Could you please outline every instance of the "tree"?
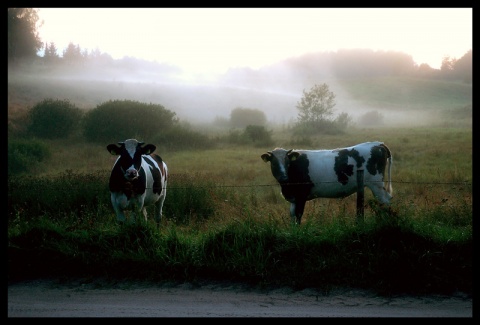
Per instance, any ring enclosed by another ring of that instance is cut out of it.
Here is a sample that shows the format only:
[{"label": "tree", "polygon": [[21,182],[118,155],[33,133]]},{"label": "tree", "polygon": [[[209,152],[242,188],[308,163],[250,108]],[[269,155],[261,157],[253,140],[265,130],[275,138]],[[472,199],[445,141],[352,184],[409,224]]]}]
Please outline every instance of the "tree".
[{"label": "tree", "polygon": [[60,58],[57,52],[57,48],[55,44],[56,43],[51,42],[51,43],[48,44],[47,42],[45,45],[45,50],[44,57],[45,61],[49,63],[53,63],[57,62]]},{"label": "tree", "polygon": [[63,52],[63,56],[64,62],[72,64],[82,62],[83,58],[83,57],[80,46],[78,44],[74,45],[71,41]]},{"label": "tree", "polygon": [[376,126],[384,124],[384,118],[383,114],[382,114],[376,110],[372,110],[374,111],[369,111],[360,116],[358,121],[360,125],[365,126]]},{"label": "tree", "polygon": [[244,108],[239,107],[232,110],[230,116],[230,122],[231,126],[236,127],[245,127],[249,125],[257,125],[261,126],[266,124],[266,116],[264,112],[260,110],[256,109]]},{"label": "tree", "polygon": [[336,105],[335,100],[335,94],[329,90],[329,86],[325,83],[321,85],[314,85],[308,92],[304,90],[303,92],[303,96],[300,101],[296,106],[299,111],[297,123],[293,129],[294,134],[301,136],[307,136],[320,133],[327,134],[338,134],[343,132],[343,130],[347,128],[352,119],[347,113],[342,113],[335,119],[332,117],[334,113],[333,107]]},{"label": "tree", "polygon": [[8,59],[9,63],[21,58],[32,58],[37,56],[37,52],[43,47],[43,44],[38,36],[37,25],[39,19],[38,14],[38,9],[28,8],[8,8]]},{"label": "tree", "polygon": [[466,54],[456,61],[453,63],[454,74],[457,78],[466,82],[472,82],[472,76],[473,72],[472,65],[472,50],[468,50]]},{"label": "tree", "polygon": [[333,115],[333,107],[336,105],[335,100],[335,94],[329,90],[329,86],[325,83],[321,85],[314,85],[309,92],[303,90],[303,96],[296,107],[299,111],[298,118],[299,123],[314,123],[332,120],[328,118]]},{"label": "tree", "polygon": [[451,58],[450,56],[446,56],[442,59],[441,70],[443,72],[449,72],[453,71],[453,68],[456,61],[455,58]]}]

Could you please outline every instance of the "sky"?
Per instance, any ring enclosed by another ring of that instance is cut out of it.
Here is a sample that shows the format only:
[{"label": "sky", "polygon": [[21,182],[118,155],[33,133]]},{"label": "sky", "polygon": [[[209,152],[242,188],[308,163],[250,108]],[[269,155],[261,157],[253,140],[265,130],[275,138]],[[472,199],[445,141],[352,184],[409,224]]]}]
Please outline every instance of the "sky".
[{"label": "sky", "polygon": [[398,51],[412,56],[414,62],[418,64],[425,63],[438,70],[444,57],[460,59],[473,45],[472,8],[38,8],[39,20],[44,22],[38,29],[40,39],[44,42],[54,42],[61,55],[70,42],[90,51],[97,49],[110,55],[115,59],[121,59],[125,56],[175,65],[191,73],[224,73],[230,68],[247,67],[255,69],[307,53],[337,51],[343,49],[370,49],[376,51]]}]

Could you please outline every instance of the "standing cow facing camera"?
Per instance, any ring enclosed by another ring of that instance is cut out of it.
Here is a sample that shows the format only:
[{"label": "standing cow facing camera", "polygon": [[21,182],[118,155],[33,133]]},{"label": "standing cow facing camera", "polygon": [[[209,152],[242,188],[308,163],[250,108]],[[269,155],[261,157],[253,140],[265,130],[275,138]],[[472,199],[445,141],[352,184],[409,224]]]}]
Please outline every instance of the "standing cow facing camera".
[{"label": "standing cow facing camera", "polygon": [[[341,198],[349,196],[358,190],[357,177],[357,170],[364,169],[364,185],[370,189],[377,200],[388,206],[392,197],[391,176],[392,156],[388,147],[382,142],[366,142],[349,147],[327,150],[298,150],[278,148],[261,155],[263,162],[270,162],[272,174],[281,186],[281,192],[284,198],[290,203],[290,214],[293,222],[300,224],[306,202],[316,198]],[[388,185],[385,189],[384,180],[387,164],[388,166]]]},{"label": "standing cow facing camera", "polygon": [[109,181],[109,187],[111,194],[111,200],[118,222],[122,223],[126,222],[125,211],[132,210],[132,223],[142,212],[146,221],[147,215],[146,206],[155,205],[155,220],[158,228],[161,222],[163,205],[166,195],[166,191],[168,176],[168,171],[167,166],[160,156],[154,153],[156,146],[152,144],[148,144],[144,146],[144,142],[140,142],[135,139],[128,139],[123,142],[118,142],[119,146],[116,144],[109,144],[106,149],[113,155],[119,155],[112,169]]}]

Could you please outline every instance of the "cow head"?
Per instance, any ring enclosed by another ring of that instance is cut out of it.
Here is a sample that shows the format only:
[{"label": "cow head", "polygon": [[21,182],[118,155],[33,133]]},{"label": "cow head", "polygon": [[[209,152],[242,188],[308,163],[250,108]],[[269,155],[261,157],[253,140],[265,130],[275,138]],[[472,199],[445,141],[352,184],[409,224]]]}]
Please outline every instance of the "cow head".
[{"label": "cow head", "polygon": [[265,162],[270,162],[271,168],[272,173],[275,178],[280,184],[289,182],[288,174],[288,170],[291,162],[296,160],[299,156],[301,154],[291,149],[287,150],[282,148],[277,148],[272,151],[268,151],[267,153],[261,155],[262,160]]},{"label": "cow head", "polygon": [[113,155],[118,155],[119,157],[117,160],[116,165],[118,165],[124,176],[126,180],[131,181],[137,179],[139,175],[139,171],[141,167],[142,161],[142,155],[147,155],[153,153],[156,149],[155,145],[149,144],[143,146],[144,142],[139,142],[135,139],[129,139],[122,142],[118,142],[119,146],[115,144],[109,144],[106,149]]}]

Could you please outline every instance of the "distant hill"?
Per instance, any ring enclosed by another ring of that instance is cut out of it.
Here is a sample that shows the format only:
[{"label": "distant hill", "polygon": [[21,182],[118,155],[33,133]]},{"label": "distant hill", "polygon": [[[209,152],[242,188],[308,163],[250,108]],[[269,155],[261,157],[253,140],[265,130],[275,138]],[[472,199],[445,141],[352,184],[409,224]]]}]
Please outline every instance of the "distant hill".
[{"label": "distant hill", "polygon": [[453,80],[414,77],[410,74],[404,75],[375,72],[365,76],[368,71],[356,69],[351,75],[332,70],[327,56],[312,56],[290,59],[255,70],[244,68],[231,70],[215,79],[187,78],[178,70],[137,66],[81,66],[53,69],[42,66],[8,71],[8,97],[9,119],[19,110],[25,110],[46,98],[67,99],[81,108],[88,109],[108,100],[126,99],[159,104],[174,112],[183,120],[193,123],[210,123],[217,117],[228,117],[234,108],[241,107],[263,110],[271,124],[283,124],[295,121],[297,114],[296,105],[303,95],[304,90],[308,91],[313,85],[326,83],[336,96],[335,112],[347,112],[355,119],[369,111],[375,110],[387,115],[385,120],[386,124],[403,121],[408,124],[411,116],[416,123],[424,117],[442,118],[446,111],[453,115],[457,109],[468,116],[472,103],[472,84]]}]

